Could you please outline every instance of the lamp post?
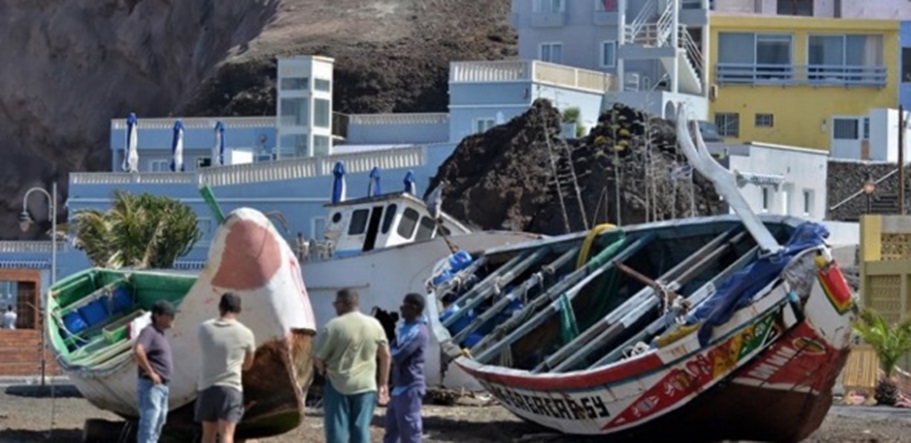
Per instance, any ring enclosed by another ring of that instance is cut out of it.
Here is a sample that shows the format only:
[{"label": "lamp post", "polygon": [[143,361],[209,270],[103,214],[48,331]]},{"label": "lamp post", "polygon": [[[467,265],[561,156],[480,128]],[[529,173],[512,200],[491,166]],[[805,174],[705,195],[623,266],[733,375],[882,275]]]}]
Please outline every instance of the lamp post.
[{"label": "lamp post", "polygon": [[876,187],[876,183],[872,179],[870,173],[867,173],[865,181],[863,185],[863,191],[866,195],[867,206],[866,212],[868,215],[871,211],[871,197]]},{"label": "lamp post", "polygon": [[[45,189],[38,187],[34,187],[28,190],[23,198],[23,210],[19,217],[20,228],[25,233],[34,222],[27,209],[27,203],[29,195],[33,192],[37,191],[44,194],[48,199],[49,216],[52,226],[51,282],[51,286],[55,285],[57,275],[56,270],[57,248],[57,185],[55,181],[52,184],[52,192],[48,193]],[[44,388],[46,381],[46,332],[45,315],[44,311],[48,305],[45,299],[47,291],[43,291],[41,295],[41,304],[39,311],[41,318],[41,384]]]}]

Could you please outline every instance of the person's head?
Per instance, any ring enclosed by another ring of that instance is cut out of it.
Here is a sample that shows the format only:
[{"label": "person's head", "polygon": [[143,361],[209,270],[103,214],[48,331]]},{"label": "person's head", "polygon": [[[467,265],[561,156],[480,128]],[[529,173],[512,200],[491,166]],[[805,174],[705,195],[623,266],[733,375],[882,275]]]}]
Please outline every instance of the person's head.
[{"label": "person's head", "polygon": [[359,307],[359,296],[356,290],[348,288],[337,291],[336,298],[333,304],[338,315],[342,315],[357,310]]},{"label": "person's head", "polygon": [[8,305],[7,307],[7,311],[10,312],[14,311],[13,310],[13,306],[12,305]]},{"label": "person's head", "polygon": [[219,304],[219,311],[222,316],[233,316],[239,314],[241,311],[241,298],[236,294],[231,292],[227,292],[222,295]]},{"label": "person's head", "polygon": [[170,329],[173,325],[177,311],[171,303],[165,300],[157,300],[152,307],[152,317],[153,323],[158,329],[163,330]]},{"label": "person's head", "polygon": [[412,321],[418,318],[422,315],[425,305],[425,298],[416,293],[407,293],[404,298],[400,309],[402,317],[405,321]]}]

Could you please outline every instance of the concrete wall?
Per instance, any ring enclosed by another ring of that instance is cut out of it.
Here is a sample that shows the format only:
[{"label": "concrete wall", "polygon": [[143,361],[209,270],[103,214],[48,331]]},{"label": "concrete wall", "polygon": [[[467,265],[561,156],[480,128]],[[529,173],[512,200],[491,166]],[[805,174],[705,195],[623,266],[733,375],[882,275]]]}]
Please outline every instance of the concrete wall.
[{"label": "concrete wall", "polygon": [[371,115],[350,115],[346,143],[349,144],[423,144],[449,141],[449,116],[445,114],[389,114]]}]

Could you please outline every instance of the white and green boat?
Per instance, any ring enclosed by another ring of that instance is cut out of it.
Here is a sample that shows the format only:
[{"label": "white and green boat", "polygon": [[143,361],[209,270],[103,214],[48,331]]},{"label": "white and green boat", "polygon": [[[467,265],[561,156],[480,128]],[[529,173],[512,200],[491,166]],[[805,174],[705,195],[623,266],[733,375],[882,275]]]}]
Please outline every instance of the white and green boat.
[{"label": "white and green boat", "polygon": [[254,367],[244,374],[245,403],[251,404],[238,428],[238,438],[255,438],[283,433],[299,425],[303,418],[305,394],[312,378],[311,345],[316,329],[313,313],[297,259],[269,220],[256,210],[241,207],[224,218],[212,241],[207,262],[202,272],[192,274],[173,271],[89,269],[67,277],[50,288],[47,300],[47,318],[49,346],[61,368],[86,399],[94,405],[129,420],[138,419],[136,388],[137,366],[132,355],[132,347],[138,334],[150,321],[150,308],[155,301],[164,299],[173,303],[179,310],[174,327],[166,333],[172,346],[175,367],[170,383],[169,417],[166,430],[197,430],[192,416],[201,351],[196,343],[199,323],[218,315],[217,306],[220,295],[229,290],[240,295],[243,301],[243,311],[239,319],[255,333],[257,349]]}]

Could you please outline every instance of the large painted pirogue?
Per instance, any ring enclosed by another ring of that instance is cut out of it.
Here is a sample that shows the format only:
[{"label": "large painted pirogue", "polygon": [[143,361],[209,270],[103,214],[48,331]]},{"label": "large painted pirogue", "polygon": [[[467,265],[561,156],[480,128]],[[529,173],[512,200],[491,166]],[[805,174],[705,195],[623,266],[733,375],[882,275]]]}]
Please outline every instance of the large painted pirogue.
[{"label": "large painted pirogue", "polygon": [[[752,213],[734,183],[733,177],[710,157],[697,130],[695,148],[682,113],[678,117],[678,138],[693,166],[712,181],[738,215],[677,220],[626,227],[602,226],[589,232],[491,249],[462,263],[450,280],[437,286],[429,296],[434,334],[455,364],[477,380],[506,407],[520,417],[569,434],[596,434],[647,441],[691,441],[731,439],[798,442],[817,429],[832,403],[831,390],[849,352],[851,320],[855,310],[854,298],[823,240],[828,234],[822,225],[787,217],[758,217]],[[436,312],[437,300],[447,309]]]},{"label": "large painted pirogue", "polygon": [[299,425],[303,417],[305,394],[313,377],[309,350],[317,327],[296,257],[266,217],[256,210],[241,208],[230,213],[220,225],[212,241],[206,266],[198,276],[171,272],[91,269],[69,276],[49,289],[47,321],[50,346],[61,368],[86,399],[94,405],[128,419],[138,419],[136,388],[137,368],[131,348],[140,329],[149,322],[149,309],[156,300],[165,299],[175,304],[179,310],[174,327],[166,333],[173,350],[174,370],[170,384],[169,415],[166,430],[196,430],[192,415],[202,351],[197,344],[197,332],[200,322],[218,315],[217,305],[222,292],[233,291],[242,297],[241,321],[254,332],[257,347],[254,365],[243,377],[245,402],[250,404],[236,433],[239,438],[255,438],[283,433]]}]

